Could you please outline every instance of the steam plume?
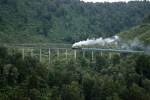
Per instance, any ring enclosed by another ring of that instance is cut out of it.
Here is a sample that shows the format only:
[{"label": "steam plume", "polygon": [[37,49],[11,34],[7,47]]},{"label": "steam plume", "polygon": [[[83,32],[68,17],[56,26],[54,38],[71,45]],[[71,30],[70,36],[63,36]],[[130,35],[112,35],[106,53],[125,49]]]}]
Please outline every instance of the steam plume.
[{"label": "steam plume", "polygon": [[89,39],[78,42],[74,43],[72,47],[76,47],[85,46],[97,45],[102,46],[114,44],[117,44],[118,39],[119,41],[119,36],[115,35],[117,36],[114,36],[110,38],[102,38],[102,37],[95,39]]},{"label": "steam plume", "polygon": [[117,48],[117,49],[130,50],[140,50],[145,51],[146,54],[150,54],[150,45],[144,45],[144,43],[137,38],[136,38],[132,40],[128,40],[128,41],[123,39],[116,35],[115,36],[108,38],[102,38],[102,37],[95,39],[89,39],[74,43],[72,47],[92,46],[98,45],[99,46],[107,47],[108,45],[108,47],[115,44]]}]

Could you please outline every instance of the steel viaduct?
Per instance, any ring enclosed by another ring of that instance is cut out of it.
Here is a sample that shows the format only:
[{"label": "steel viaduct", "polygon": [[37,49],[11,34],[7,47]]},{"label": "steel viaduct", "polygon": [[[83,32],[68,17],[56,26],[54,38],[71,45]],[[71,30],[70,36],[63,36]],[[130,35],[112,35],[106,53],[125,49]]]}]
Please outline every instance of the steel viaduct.
[{"label": "steel viaduct", "polygon": [[51,63],[51,61],[53,58],[54,53],[55,53],[57,58],[59,58],[61,54],[62,53],[66,59],[68,59],[69,56],[72,56],[76,61],[77,57],[77,55],[78,53],[76,52],[82,52],[82,56],[85,57],[86,52],[90,53],[91,51],[91,60],[94,60],[94,56],[97,54],[94,52],[100,52],[101,55],[105,54],[103,53],[107,53],[109,54],[109,58],[111,59],[112,53],[116,53],[120,55],[121,54],[142,54],[146,53],[143,51],[129,50],[117,49],[95,48],[76,48],[72,49],[72,44],[61,44],[55,43],[41,44],[43,43],[39,44],[38,43],[36,44],[0,44],[0,46],[2,46],[14,51],[16,50],[20,52],[21,52],[22,58],[23,59],[24,59],[27,53],[31,56],[33,57],[34,56],[38,56],[40,61],[42,61],[44,57],[47,57],[48,62]]}]

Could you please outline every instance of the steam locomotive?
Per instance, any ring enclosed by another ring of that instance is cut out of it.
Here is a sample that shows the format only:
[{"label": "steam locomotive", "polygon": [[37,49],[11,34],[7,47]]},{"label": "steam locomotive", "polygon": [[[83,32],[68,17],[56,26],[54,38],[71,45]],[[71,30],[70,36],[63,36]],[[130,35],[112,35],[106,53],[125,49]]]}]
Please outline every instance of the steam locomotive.
[{"label": "steam locomotive", "polygon": [[113,44],[109,45],[109,44],[104,46],[100,45],[86,45],[76,46],[72,46],[72,49],[76,49],[89,48],[95,48],[108,49],[114,49],[119,48],[118,45],[119,44]]}]

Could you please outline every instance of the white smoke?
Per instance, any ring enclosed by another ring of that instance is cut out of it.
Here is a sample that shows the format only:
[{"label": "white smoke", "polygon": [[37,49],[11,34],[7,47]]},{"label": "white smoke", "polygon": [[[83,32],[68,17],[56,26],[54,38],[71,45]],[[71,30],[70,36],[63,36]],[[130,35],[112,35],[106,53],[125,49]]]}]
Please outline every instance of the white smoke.
[{"label": "white smoke", "polygon": [[118,49],[129,50],[141,50],[146,52],[144,53],[150,54],[150,45],[144,45],[144,43],[137,38],[135,38],[132,40],[128,40],[128,41],[123,39],[116,35],[115,36],[108,38],[102,38],[102,37],[95,39],[89,39],[74,43],[72,47],[92,46],[98,45],[99,46],[107,47],[108,45],[108,47],[115,44],[116,45]]},{"label": "white smoke", "polygon": [[137,38],[132,39],[134,40],[127,40],[129,41],[121,39],[120,39],[119,43],[119,47],[122,49],[133,50],[144,49],[145,48],[144,43]]},{"label": "white smoke", "polygon": [[74,43],[72,47],[77,47],[86,46],[97,45],[102,46],[114,44],[117,44],[118,39],[119,41],[119,36],[115,35],[117,36],[114,36],[110,38],[102,38],[102,37],[95,39],[89,39],[78,42]]}]

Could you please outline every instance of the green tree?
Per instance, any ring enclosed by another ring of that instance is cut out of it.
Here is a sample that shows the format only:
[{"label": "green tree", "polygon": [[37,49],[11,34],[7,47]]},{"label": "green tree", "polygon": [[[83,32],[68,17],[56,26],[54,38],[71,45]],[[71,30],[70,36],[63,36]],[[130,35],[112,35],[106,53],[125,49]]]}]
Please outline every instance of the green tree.
[{"label": "green tree", "polygon": [[65,100],[84,100],[84,98],[82,92],[80,88],[80,86],[77,82],[73,82],[69,85],[64,85],[62,91],[62,99]]}]

